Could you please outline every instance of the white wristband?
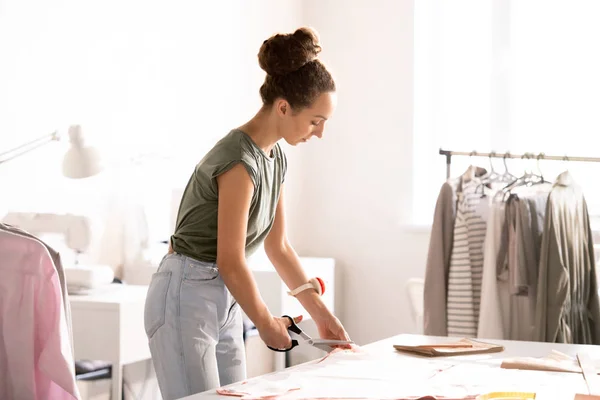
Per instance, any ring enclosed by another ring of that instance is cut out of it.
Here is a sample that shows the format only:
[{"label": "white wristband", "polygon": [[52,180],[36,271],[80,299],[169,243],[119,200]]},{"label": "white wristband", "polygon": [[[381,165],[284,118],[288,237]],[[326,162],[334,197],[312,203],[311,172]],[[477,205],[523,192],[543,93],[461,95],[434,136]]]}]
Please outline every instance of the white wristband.
[{"label": "white wristband", "polygon": [[304,290],[313,289],[321,296],[325,291],[325,284],[321,278],[316,277],[309,280],[309,282],[298,287],[293,290],[288,292],[288,295],[295,296]]}]

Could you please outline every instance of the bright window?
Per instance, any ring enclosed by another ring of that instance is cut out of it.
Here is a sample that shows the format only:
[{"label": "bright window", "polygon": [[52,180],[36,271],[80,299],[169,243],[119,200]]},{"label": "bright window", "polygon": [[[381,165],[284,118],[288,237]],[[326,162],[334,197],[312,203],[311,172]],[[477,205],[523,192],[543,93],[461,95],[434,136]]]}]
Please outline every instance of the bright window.
[{"label": "bright window", "polygon": [[[445,177],[445,158],[438,154],[439,149],[522,154],[526,152],[578,156],[600,157],[600,54],[597,50],[600,46],[600,2],[592,0],[552,1],[459,0],[450,2],[439,0],[419,0],[415,5],[415,113],[414,136],[415,165],[414,184],[414,224],[427,224],[431,222],[435,201]],[[539,166],[545,177],[552,179],[568,167],[583,188],[591,214],[600,214],[600,187],[596,182],[600,172],[600,164],[547,161],[542,161]],[[470,163],[469,157],[452,157],[452,176],[459,176]],[[524,168],[538,168],[534,161],[526,162],[508,161],[509,170],[516,175],[521,175]],[[489,160],[478,158],[471,161],[489,169]],[[504,171],[502,161],[494,160],[493,168]]]}]

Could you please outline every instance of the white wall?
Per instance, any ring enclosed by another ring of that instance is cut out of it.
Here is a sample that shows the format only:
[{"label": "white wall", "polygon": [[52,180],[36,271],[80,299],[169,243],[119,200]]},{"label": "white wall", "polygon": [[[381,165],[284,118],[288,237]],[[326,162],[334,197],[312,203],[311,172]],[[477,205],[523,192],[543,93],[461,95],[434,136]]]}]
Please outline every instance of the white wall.
[{"label": "white wall", "polygon": [[[153,150],[174,157],[153,169],[137,171],[137,187],[119,186],[135,192],[142,199],[161,230],[169,224],[170,185],[185,185],[191,166],[226,130],[247,120],[260,106],[258,89],[264,77],[255,57],[263,40],[276,31],[290,31],[307,22],[320,32],[324,47],[323,58],[332,68],[338,85],[339,103],[335,117],[328,123],[325,138],[294,148],[286,148],[290,161],[287,198],[291,238],[301,256],[335,256],[340,273],[338,313],[354,340],[362,344],[412,329],[404,287],[407,277],[422,276],[428,233],[411,233],[404,230],[411,208],[412,120],[412,1],[320,0],[289,1],[265,0],[216,2],[112,0],[96,3],[67,0],[3,0],[0,9],[0,133],[0,152],[31,138],[79,121],[92,139],[114,155]],[[86,186],[59,178],[60,154],[47,148],[0,167],[3,185],[26,184],[0,199],[0,209],[69,207],[82,204],[81,190],[100,190],[97,180]],[[172,168],[179,163],[185,168]]]},{"label": "white wall", "polygon": [[333,256],[340,272],[342,294],[337,306],[341,319],[354,340],[362,344],[403,332],[413,331],[404,284],[409,277],[423,275],[428,237],[428,232],[407,232],[405,223],[409,221],[411,201],[412,131],[412,5],[413,1],[357,0],[351,3],[341,0],[308,0],[303,3],[306,22],[319,31],[324,49],[323,58],[333,69],[338,87],[338,108],[332,120],[328,122],[323,140],[313,140],[297,152],[301,155],[303,177],[301,199],[296,199],[291,238],[302,256]]},{"label": "white wall", "polygon": [[[1,166],[0,176],[5,186],[20,189],[1,192],[0,211],[8,209],[81,212],[88,213],[101,207],[107,192],[115,192],[124,197],[136,196],[146,205],[155,239],[164,239],[170,224],[170,186],[184,186],[194,165],[212,145],[230,129],[243,123],[257,111],[261,104],[258,90],[265,73],[258,67],[257,54],[263,40],[275,32],[292,30],[301,24],[301,1],[252,0],[232,0],[216,2],[149,0],[109,0],[97,3],[72,0],[1,0],[0,9],[0,153],[22,143],[57,129],[64,134],[69,124],[80,123],[89,139],[103,150],[110,167],[102,176],[83,181],[71,181],[60,176],[61,152],[66,149],[66,142],[45,147]],[[124,170],[122,160],[139,153],[155,153],[168,159],[162,162],[152,159],[141,168]]]}]

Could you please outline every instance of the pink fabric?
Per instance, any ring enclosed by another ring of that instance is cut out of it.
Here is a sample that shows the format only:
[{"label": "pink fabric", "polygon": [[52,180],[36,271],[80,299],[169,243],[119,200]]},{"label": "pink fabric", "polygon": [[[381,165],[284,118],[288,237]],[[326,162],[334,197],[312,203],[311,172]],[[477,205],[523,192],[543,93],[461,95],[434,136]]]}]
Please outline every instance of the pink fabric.
[{"label": "pink fabric", "polygon": [[80,398],[75,381],[74,364],[62,299],[62,295],[58,276],[51,258],[46,248],[38,241],[0,229],[0,398],[71,400]]}]

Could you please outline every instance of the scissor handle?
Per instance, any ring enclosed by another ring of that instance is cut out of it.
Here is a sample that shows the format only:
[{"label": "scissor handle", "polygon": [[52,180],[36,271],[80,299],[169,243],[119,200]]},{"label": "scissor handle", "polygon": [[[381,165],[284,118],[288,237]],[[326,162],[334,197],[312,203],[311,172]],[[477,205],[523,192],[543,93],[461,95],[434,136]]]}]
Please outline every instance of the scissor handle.
[{"label": "scissor handle", "polygon": [[295,347],[299,345],[298,341],[294,339],[292,339],[292,343],[290,347],[286,349],[277,349],[270,346],[267,346],[269,349],[278,352],[287,352],[291,350]]},{"label": "scissor handle", "polygon": [[288,330],[299,335],[303,334],[302,333],[302,331],[295,322],[293,318],[288,315],[283,315],[282,318],[286,318],[290,321],[290,325],[288,328]]},{"label": "scissor handle", "polygon": [[[292,317],[291,317],[287,315],[283,315],[282,318],[286,318],[290,320],[290,325],[287,329],[290,331],[295,333],[299,335],[302,333],[302,330],[297,326]],[[287,352],[291,350],[295,347],[299,345],[298,341],[294,339],[292,339],[290,348],[284,349],[277,349],[267,345],[267,347],[271,350],[278,352]]]}]

